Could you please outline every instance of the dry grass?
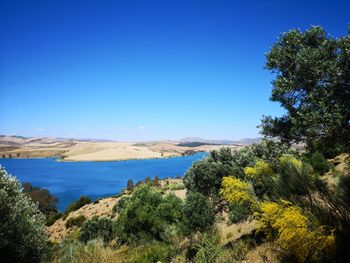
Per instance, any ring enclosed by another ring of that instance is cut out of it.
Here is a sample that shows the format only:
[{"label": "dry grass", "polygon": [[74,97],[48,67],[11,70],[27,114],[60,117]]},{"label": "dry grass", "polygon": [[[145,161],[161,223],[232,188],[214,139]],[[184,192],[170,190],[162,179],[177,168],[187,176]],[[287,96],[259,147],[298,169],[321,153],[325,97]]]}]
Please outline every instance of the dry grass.
[{"label": "dry grass", "polygon": [[281,252],[279,250],[274,244],[270,243],[266,242],[268,243],[264,243],[249,251],[245,257],[245,262],[260,263],[278,263],[280,262],[279,257]]},{"label": "dry grass", "polygon": [[349,161],[350,163],[350,155],[348,154],[342,153],[344,154],[339,155],[333,159],[328,160],[334,165],[334,169],[332,169],[328,172],[322,177],[327,183],[330,188],[333,189],[338,182],[339,178],[339,175],[344,174],[350,174]]},{"label": "dry grass", "polygon": [[126,262],[118,255],[118,251],[115,250],[107,246],[103,246],[102,242],[97,241],[95,242],[89,242],[86,246],[79,244],[73,244],[69,247],[65,253],[59,257],[54,259],[52,262],[55,263],[63,263],[67,262],[72,263],[87,263],[85,262],[94,263],[119,263]]},{"label": "dry grass", "polygon": [[251,234],[253,231],[257,229],[257,224],[259,223],[255,220],[248,220],[240,223],[234,224],[230,224],[227,213],[223,213],[223,218],[216,223],[216,226],[220,234],[221,243],[224,245],[228,243],[233,242],[237,240],[242,237],[242,236]]}]

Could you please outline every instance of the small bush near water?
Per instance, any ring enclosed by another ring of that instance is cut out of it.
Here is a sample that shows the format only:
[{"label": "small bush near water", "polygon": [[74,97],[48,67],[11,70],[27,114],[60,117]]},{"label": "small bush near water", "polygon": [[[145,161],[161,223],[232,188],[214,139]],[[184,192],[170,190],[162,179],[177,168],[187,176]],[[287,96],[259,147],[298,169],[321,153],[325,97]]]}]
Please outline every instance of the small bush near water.
[{"label": "small bush near water", "polygon": [[46,222],[46,226],[50,226],[54,224],[57,220],[61,218],[63,215],[62,213],[58,212],[59,213],[55,213],[55,214],[48,217],[47,218]]},{"label": "small bush near water", "polygon": [[87,204],[93,203],[92,202],[92,200],[88,197],[84,196],[80,196],[80,198],[75,202],[71,203],[68,207],[65,212],[67,214],[73,211],[75,211]]}]

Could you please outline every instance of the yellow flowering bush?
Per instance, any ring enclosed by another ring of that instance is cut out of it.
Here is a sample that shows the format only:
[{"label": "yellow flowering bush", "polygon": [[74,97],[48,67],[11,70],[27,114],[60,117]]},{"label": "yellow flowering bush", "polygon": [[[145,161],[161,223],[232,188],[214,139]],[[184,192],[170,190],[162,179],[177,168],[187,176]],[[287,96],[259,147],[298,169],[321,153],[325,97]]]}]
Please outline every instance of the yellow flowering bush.
[{"label": "yellow flowering bush", "polygon": [[296,171],[301,172],[303,164],[302,161],[299,160],[292,155],[291,155],[285,154],[287,155],[282,155],[279,159],[280,164],[282,167],[285,166],[292,166]]},{"label": "yellow flowering bush", "polygon": [[249,178],[253,179],[257,179],[258,176],[271,176],[273,175],[273,171],[268,164],[264,161],[260,160],[259,162],[258,160],[254,166],[255,167],[246,167],[244,170],[245,175]]},{"label": "yellow flowering bush", "polygon": [[242,204],[243,203],[251,203],[253,199],[250,184],[243,181],[239,179],[238,179],[231,176],[227,177],[224,177],[222,181],[222,188],[220,189],[220,193],[224,198],[224,199],[230,203]]},{"label": "yellow flowering bush", "polygon": [[298,262],[303,262],[307,261],[316,262],[330,255],[335,246],[335,237],[332,232],[326,232],[324,227],[311,222],[302,212],[300,208],[294,206],[289,202],[283,200],[280,204],[273,202],[265,202],[261,203],[260,208],[261,212],[259,220],[261,224],[258,230],[265,232],[268,238],[276,240],[276,243],[284,250],[295,257]]},{"label": "yellow flowering bush", "polygon": [[255,192],[257,196],[261,197],[265,194],[271,192],[272,182],[272,178],[274,174],[273,170],[270,168],[269,164],[262,160],[255,162],[254,168],[249,166],[244,169],[244,172],[246,176],[252,183],[254,187]]},{"label": "yellow flowering bush", "polygon": [[241,221],[245,220],[250,216],[252,211],[255,204],[255,197],[252,189],[250,184],[234,177],[224,177],[222,182],[222,186],[220,190],[220,193],[229,204],[228,206],[230,213],[229,212],[230,219],[232,223],[237,223]]}]

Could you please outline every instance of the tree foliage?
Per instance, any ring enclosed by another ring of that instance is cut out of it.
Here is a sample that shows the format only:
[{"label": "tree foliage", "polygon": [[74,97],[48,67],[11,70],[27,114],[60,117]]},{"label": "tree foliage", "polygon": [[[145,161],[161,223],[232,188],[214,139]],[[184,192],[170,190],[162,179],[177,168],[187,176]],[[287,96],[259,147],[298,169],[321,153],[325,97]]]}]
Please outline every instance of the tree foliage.
[{"label": "tree foliage", "polygon": [[231,149],[227,148],[223,148],[218,151],[214,151],[210,153],[209,157],[201,160],[194,163],[191,167],[186,173],[184,179],[184,183],[186,187],[189,191],[198,192],[204,195],[213,197],[217,196],[219,190],[221,185],[221,181],[223,177],[232,174],[233,170],[232,159],[233,161],[232,153]]},{"label": "tree foliage", "polygon": [[192,192],[187,195],[183,210],[184,215],[183,222],[185,230],[185,233],[189,234],[194,233],[198,231],[203,232],[210,229],[214,223],[215,218],[214,209],[213,205],[209,201],[207,197],[198,192]]},{"label": "tree foliage", "polygon": [[54,214],[57,213],[57,207],[56,207],[58,200],[58,198],[50,194],[49,190],[38,187],[34,187],[29,183],[25,183],[24,182],[23,187],[24,192],[28,194],[33,201],[38,203],[39,210],[46,215],[49,216]]},{"label": "tree foliage", "polygon": [[276,79],[272,82],[273,88],[271,100],[278,102],[286,109],[287,113],[281,117],[265,116],[262,121],[263,134],[268,136],[279,137],[282,141],[290,143],[297,142],[305,142],[308,148],[312,152],[317,150],[328,156],[350,149],[350,34],[338,39],[330,36],[320,27],[312,27],[304,32],[293,30],[284,33],[273,46],[267,55],[266,68],[276,74]]},{"label": "tree foliage", "polygon": [[122,243],[129,242],[136,242],[142,239],[146,239],[167,240],[167,230],[173,226],[178,224],[182,218],[182,200],[173,195],[164,196],[152,186],[146,184],[135,190],[130,198],[125,200],[124,204],[120,209],[119,215],[116,222],[116,229],[118,238]]},{"label": "tree foliage", "polygon": [[318,152],[314,152],[309,159],[310,163],[313,167],[315,171],[322,175],[330,170],[331,166],[330,162],[325,158],[323,154]]},{"label": "tree foliage", "polygon": [[4,169],[0,167],[0,246],[1,262],[40,262],[45,252],[47,240],[44,226],[45,222],[45,216],[41,214],[37,206],[22,190],[18,181],[7,173]]}]

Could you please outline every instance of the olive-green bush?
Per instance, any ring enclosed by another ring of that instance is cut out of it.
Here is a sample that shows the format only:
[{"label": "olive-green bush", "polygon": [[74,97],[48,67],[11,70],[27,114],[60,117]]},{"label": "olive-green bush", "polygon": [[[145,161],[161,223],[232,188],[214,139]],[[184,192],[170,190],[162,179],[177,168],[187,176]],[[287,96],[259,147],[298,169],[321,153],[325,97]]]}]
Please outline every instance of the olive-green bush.
[{"label": "olive-green bush", "polygon": [[215,200],[218,196],[219,190],[221,186],[222,178],[228,176],[233,176],[244,180],[246,176],[244,170],[248,166],[253,167],[259,160],[263,160],[270,166],[272,170],[276,169],[279,163],[279,157],[284,154],[289,154],[297,157],[297,152],[288,147],[282,143],[269,140],[263,140],[260,142],[243,148],[239,150],[232,150],[229,148],[222,148],[218,151],[212,151],[208,157],[194,163],[184,176],[184,183],[188,191],[199,192],[206,196],[210,197]]},{"label": "olive-green bush", "polygon": [[75,211],[87,204],[93,203],[92,202],[92,200],[88,197],[84,196],[80,196],[80,197],[77,201],[70,204],[69,205],[65,212],[67,214],[73,211]]},{"label": "olive-green bush", "polygon": [[90,240],[97,239],[102,239],[106,244],[110,241],[115,238],[115,230],[113,222],[111,219],[103,217],[101,218],[95,217],[90,220],[85,222],[80,229],[79,240],[86,243]]},{"label": "olive-green bush", "polygon": [[64,215],[60,212],[58,212],[54,214],[47,217],[46,222],[46,226],[50,226],[54,224],[57,220],[61,218]]},{"label": "olive-green bush", "polygon": [[86,220],[85,216],[81,215],[77,216],[79,217],[72,217],[67,220],[65,224],[66,228],[69,228],[74,226],[81,227]]},{"label": "olive-green bush", "polygon": [[209,201],[207,197],[198,192],[191,192],[187,195],[183,210],[184,217],[182,225],[183,223],[184,232],[189,235],[189,234],[197,232],[203,232],[210,229],[213,226],[215,219],[214,207]]},{"label": "olive-green bush", "polygon": [[309,160],[311,164],[315,171],[322,175],[330,170],[331,166],[330,162],[324,157],[324,155],[318,152],[316,152],[312,154]]},{"label": "olive-green bush", "polygon": [[22,190],[20,184],[15,177],[10,176],[6,171],[6,170],[0,167],[0,248],[1,262],[40,262],[45,254],[47,243],[47,236],[45,232],[45,216],[39,211],[38,207]]},{"label": "olive-green bush", "polygon": [[145,184],[135,190],[130,198],[126,200],[125,204],[120,211],[116,223],[116,227],[118,240],[122,243],[129,242],[138,242],[143,239],[160,240],[167,241],[167,233],[170,228],[178,225],[182,218],[182,200],[173,195],[163,196],[157,189],[147,184]]}]

